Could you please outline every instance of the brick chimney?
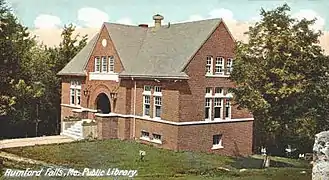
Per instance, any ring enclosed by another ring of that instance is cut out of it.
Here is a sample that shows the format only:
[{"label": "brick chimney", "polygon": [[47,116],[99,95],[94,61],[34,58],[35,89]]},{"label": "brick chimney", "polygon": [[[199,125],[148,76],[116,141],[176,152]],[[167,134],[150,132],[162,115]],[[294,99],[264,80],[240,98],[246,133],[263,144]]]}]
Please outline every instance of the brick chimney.
[{"label": "brick chimney", "polygon": [[148,28],[148,24],[139,24],[139,27],[146,28]]},{"label": "brick chimney", "polygon": [[157,14],[153,16],[153,19],[155,23],[155,29],[157,29],[161,27],[161,21],[165,18],[159,14]]}]

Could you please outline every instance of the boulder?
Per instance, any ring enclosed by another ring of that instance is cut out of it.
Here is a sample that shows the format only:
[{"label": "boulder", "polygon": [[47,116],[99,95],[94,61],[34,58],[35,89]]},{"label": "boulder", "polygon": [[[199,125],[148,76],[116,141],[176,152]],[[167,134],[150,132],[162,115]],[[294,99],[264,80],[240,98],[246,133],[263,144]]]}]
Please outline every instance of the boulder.
[{"label": "boulder", "polygon": [[329,131],[325,131],[319,133],[315,135],[315,140],[313,148],[313,161],[312,176],[312,180],[329,180]]}]

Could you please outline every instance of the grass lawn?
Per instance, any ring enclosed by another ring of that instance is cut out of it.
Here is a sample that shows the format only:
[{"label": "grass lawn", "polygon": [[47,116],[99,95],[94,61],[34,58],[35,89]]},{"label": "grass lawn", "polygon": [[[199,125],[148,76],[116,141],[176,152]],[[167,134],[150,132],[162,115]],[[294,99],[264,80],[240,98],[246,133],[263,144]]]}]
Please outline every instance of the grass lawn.
[{"label": "grass lawn", "polygon": [[[307,180],[311,179],[311,166],[305,161],[275,157],[271,158],[271,164],[272,168],[266,169],[259,169],[262,162],[261,156],[254,156],[246,158],[233,158],[212,154],[189,152],[177,152],[161,149],[131,141],[109,140],[104,141],[78,142],[55,145],[48,145],[7,149],[5,151],[25,157],[67,167],[82,169],[86,167],[105,169],[111,168],[130,169],[138,169],[138,175],[136,179],[165,180],[169,179],[178,180],[183,180],[187,179],[195,180],[204,179],[213,180],[217,179],[226,180],[268,180],[272,179],[282,180],[286,179],[293,180]],[[139,150],[146,151],[145,161],[139,161]],[[219,167],[227,168],[231,170],[230,172],[223,171]],[[247,170],[243,172],[238,171],[245,167]],[[306,171],[306,174],[302,174],[301,171]],[[98,180],[103,178],[94,178]]]}]

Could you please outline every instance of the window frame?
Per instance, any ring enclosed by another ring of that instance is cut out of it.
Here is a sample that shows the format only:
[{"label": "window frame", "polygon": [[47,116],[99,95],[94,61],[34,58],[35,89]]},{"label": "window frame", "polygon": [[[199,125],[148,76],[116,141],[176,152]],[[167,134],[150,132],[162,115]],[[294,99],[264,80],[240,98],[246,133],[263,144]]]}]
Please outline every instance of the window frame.
[{"label": "window frame", "polygon": [[[224,75],[224,58],[219,56],[217,58],[216,56],[215,65],[215,75]],[[220,62],[222,63],[217,63]],[[218,72],[216,71],[219,70]]]},{"label": "window frame", "polygon": [[[70,105],[82,106],[81,105],[81,82],[78,80],[71,80],[70,85]],[[78,99],[78,94],[80,98],[80,102]],[[79,90],[79,95],[78,93]]]},{"label": "window frame", "polygon": [[[215,97],[214,100],[213,108],[214,116],[214,120],[222,120],[223,118],[223,99],[221,98]],[[216,112],[215,110],[216,108],[220,108],[219,115],[219,117],[215,117]]]},{"label": "window frame", "polygon": [[[223,118],[227,119],[231,119],[231,115],[232,115],[231,111],[232,107],[231,108],[231,103],[230,99],[225,99],[225,117]],[[228,114],[228,118],[227,116]]]},{"label": "window frame", "polygon": [[153,139],[152,137],[152,142],[155,143],[162,144],[162,135],[154,133],[152,135]]},{"label": "window frame", "polygon": [[114,68],[115,70],[114,65],[114,56],[109,56],[109,60],[108,61],[109,65],[108,68],[108,72],[113,73],[114,73]]},{"label": "window frame", "polygon": [[[205,108],[204,106],[205,110],[205,113],[204,116],[205,121],[212,121],[212,98],[205,98]],[[206,113],[208,113],[208,118],[205,117]],[[206,109],[208,108],[208,112],[206,112],[207,111]],[[209,102],[206,101],[209,100]]]},{"label": "window frame", "polygon": [[[143,95],[143,116],[148,117],[152,116],[151,115],[151,96],[149,95]],[[146,113],[146,105],[148,105],[148,116]],[[148,103],[147,101],[148,98]]]},{"label": "window frame", "polygon": [[214,74],[213,71],[213,56],[208,55],[207,57],[206,55],[206,75],[213,75]]},{"label": "window frame", "polygon": [[226,74],[231,74],[231,73],[233,69],[232,65],[233,67],[233,58],[227,58],[226,61]]},{"label": "window frame", "polygon": [[141,132],[140,139],[148,141],[150,141],[150,133],[148,131],[142,130]]},{"label": "window frame", "polygon": [[[154,108],[153,112],[154,110],[153,114],[155,119],[161,119],[162,109],[162,97],[160,96],[154,96]],[[160,114],[158,117],[157,114],[157,107],[160,107]]]},{"label": "window frame", "polygon": [[[106,73],[108,72],[108,61],[106,56],[102,56],[101,59],[101,72]],[[104,69],[105,66],[105,71]]]},{"label": "window frame", "polygon": [[223,134],[217,134],[213,135],[213,138],[212,149],[217,149],[224,148],[223,143]]},{"label": "window frame", "polygon": [[101,58],[99,56],[95,56],[94,61],[94,72],[99,73],[101,72]]}]

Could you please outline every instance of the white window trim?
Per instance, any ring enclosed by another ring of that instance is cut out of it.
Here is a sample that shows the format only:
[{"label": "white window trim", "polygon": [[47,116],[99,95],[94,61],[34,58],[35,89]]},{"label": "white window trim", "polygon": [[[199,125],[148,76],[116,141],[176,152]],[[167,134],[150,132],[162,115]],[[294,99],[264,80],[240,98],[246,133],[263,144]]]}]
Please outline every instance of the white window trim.
[{"label": "white window trim", "polygon": [[[153,99],[154,100],[153,103],[154,101],[153,105],[154,103],[153,110],[153,118],[156,119],[161,119],[161,114],[163,113],[160,113],[160,117],[156,117],[156,106],[160,106],[161,111],[162,111],[162,97],[160,96],[155,96],[154,94]],[[161,104],[161,105],[157,105],[156,103],[156,99],[157,97],[160,97],[161,102],[160,100]]]},{"label": "white window trim", "polygon": [[[108,60],[106,56],[102,56],[101,59],[101,72],[103,73],[107,73],[108,71],[108,67],[109,69],[108,64],[107,60]],[[103,69],[105,66],[103,65],[106,65],[106,68],[105,70]],[[104,62],[105,59],[106,62]]]},{"label": "white window trim", "polygon": [[151,142],[159,144],[162,144],[162,135],[158,134],[155,134],[160,136],[160,139],[156,139],[155,140],[154,135],[156,135],[153,133],[153,137],[151,141]]},{"label": "white window trim", "polygon": [[[216,57],[215,66],[215,75],[224,75],[224,58],[222,57]],[[221,67],[222,72],[216,72],[216,67]],[[217,60],[220,59],[222,60],[222,63],[220,64],[217,63]]]},{"label": "white window trim", "polygon": [[[149,118],[151,114],[150,111],[151,113],[151,96],[149,95],[143,95],[143,117],[148,117]],[[149,109],[149,115],[145,115],[145,111],[146,113],[145,109],[145,105],[147,105],[148,104],[150,108]],[[146,104],[145,102],[146,96],[150,96],[149,97],[150,102]]]},{"label": "white window trim", "polygon": [[[215,115],[215,107],[220,107],[221,108],[220,111],[220,118],[215,118],[214,116],[214,121],[218,121],[223,120],[224,114],[224,110],[223,105],[224,101],[221,97],[220,100],[221,106],[215,106],[215,99],[214,101],[214,105],[213,110]],[[217,96],[216,98],[218,98]]]},{"label": "white window trim", "polygon": [[[100,73],[101,69],[101,59],[98,55],[96,58],[95,56],[94,63],[94,72]],[[99,63],[99,70],[97,70],[97,66]]]},{"label": "white window trim", "polygon": [[222,140],[223,136],[222,134],[220,139],[219,144],[213,144],[213,145],[211,149],[220,149],[224,148]]},{"label": "white window trim", "polygon": [[[153,95],[156,96],[162,96],[162,90],[161,86],[156,86],[154,87],[154,91]],[[157,89],[160,89],[160,91],[157,91]]]},{"label": "white window trim", "polygon": [[[231,115],[232,115],[231,111],[232,109],[231,100],[230,99],[226,99],[225,104],[225,110],[224,119],[231,119]],[[227,100],[231,101],[229,103],[229,110],[228,117],[226,117],[226,111],[227,103],[226,105],[227,101]]]},{"label": "white window trim", "polygon": [[[210,72],[206,72],[206,75],[213,75],[213,56],[207,56],[206,59],[206,70],[208,65],[209,67],[210,65]],[[210,58],[210,64],[208,64],[207,60],[208,62],[208,58]]]},{"label": "white window trim", "polygon": [[[76,80],[72,80],[70,83],[70,105],[75,105],[79,107],[80,105],[81,107],[81,101],[82,100],[81,96],[82,98],[81,93],[81,82]],[[77,89],[80,90],[80,104],[77,104],[78,100],[77,91],[76,91]],[[74,95],[74,101],[76,102],[72,103],[72,91],[71,93],[72,89],[74,93],[73,97]]]},{"label": "white window trim", "polygon": [[[226,70],[225,68],[226,74],[230,74],[230,73],[233,69],[232,70],[233,60],[232,58],[227,58],[226,64]],[[227,66],[229,64],[227,62],[229,62],[228,60],[230,60],[230,64],[230,66]],[[230,71],[227,71],[228,67],[230,68]]]},{"label": "white window trim", "polygon": [[154,143],[158,144],[162,144],[162,141],[157,139],[152,139],[151,142]]},{"label": "white window trim", "polygon": [[221,149],[225,147],[221,145],[213,145],[211,149],[213,150],[217,149]]},{"label": "white window trim", "polygon": [[[211,87],[206,87],[206,93],[205,97],[208,98],[214,97],[213,96],[213,88]],[[210,88],[210,92],[208,94],[207,92],[207,88]]]},{"label": "white window trim", "polygon": [[[81,89],[75,89],[75,93],[76,103],[77,106],[81,106],[81,93]],[[78,104],[78,97],[80,97],[80,104]],[[76,90],[79,90],[80,92],[79,96],[78,94],[78,91]]]},{"label": "white window trim", "polygon": [[[207,121],[212,121],[212,103],[213,99],[211,98],[207,98],[204,100],[207,101],[206,99],[209,99],[210,100],[209,111],[208,117],[210,118],[204,120]],[[208,107],[208,105],[207,107],[205,102],[205,107],[204,108]]]},{"label": "white window trim", "polygon": [[[75,100],[76,102],[75,95],[75,89],[74,88],[70,88],[70,105],[75,105]],[[73,103],[72,101],[72,95],[74,98],[73,97],[74,101]],[[73,91],[73,96],[72,93],[72,89]]]},{"label": "white window trim", "polygon": [[150,139],[150,135],[148,136],[143,136],[143,134],[142,133],[145,132],[149,134],[151,134],[147,131],[143,130],[142,129],[140,138],[142,140],[148,141],[152,140]]},{"label": "white window trim", "polygon": [[[115,69],[114,64],[114,56],[109,56],[108,59],[108,64],[109,64],[108,68],[108,72],[114,73],[114,67]],[[110,68],[113,67],[113,69]]]}]

